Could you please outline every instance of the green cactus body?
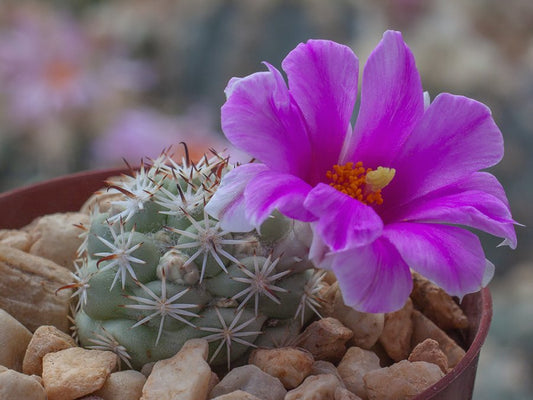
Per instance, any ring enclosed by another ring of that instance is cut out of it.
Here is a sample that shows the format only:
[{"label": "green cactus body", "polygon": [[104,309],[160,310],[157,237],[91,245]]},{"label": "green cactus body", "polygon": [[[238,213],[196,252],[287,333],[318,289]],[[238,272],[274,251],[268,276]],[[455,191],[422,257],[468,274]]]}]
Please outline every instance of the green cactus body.
[{"label": "green cactus body", "polygon": [[209,362],[213,365],[228,365],[245,355],[251,347],[281,345],[289,331],[294,336],[318,311],[322,274],[312,268],[307,260],[308,248],[302,238],[302,227],[276,212],[256,232],[240,233],[223,231],[218,221],[205,213],[204,206],[217,188],[222,175],[231,169],[226,160],[217,157],[194,164],[186,160],[180,166],[164,154],[149,166],[143,165],[133,176],[110,183],[110,188],[124,197],[112,203],[108,211],[93,213],[82,262],[77,262],[76,293],[78,299],[75,318],[77,335],[82,346],[115,351],[125,366],[138,369],[146,363],[170,357],[178,351],[186,340],[203,336],[210,344]]}]

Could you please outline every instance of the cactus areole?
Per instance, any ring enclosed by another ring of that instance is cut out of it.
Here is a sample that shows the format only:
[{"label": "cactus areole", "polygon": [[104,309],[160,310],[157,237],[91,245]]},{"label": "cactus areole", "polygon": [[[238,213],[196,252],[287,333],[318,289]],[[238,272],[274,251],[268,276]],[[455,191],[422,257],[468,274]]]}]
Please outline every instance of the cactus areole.
[{"label": "cactus areole", "polygon": [[311,232],[308,224],[286,218],[277,212],[270,216],[257,231],[235,233],[222,229],[219,222],[205,212],[204,207],[216,190],[223,175],[233,167],[218,154],[194,164],[186,156],[179,165],[166,151],[159,158],[143,164],[129,175],[109,179],[107,194],[113,195],[107,204],[93,207],[90,227],[86,227],[84,244],[80,247],[73,284],[77,303],[74,308],[76,334],[81,344],[88,348],[109,350],[116,353],[124,367],[140,369],[144,364],[173,356],[188,339],[203,337],[210,343],[209,363],[226,366],[244,356],[250,348],[258,346],[277,346],[288,342],[318,311],[324,272],[314,269],[308,258]]}]

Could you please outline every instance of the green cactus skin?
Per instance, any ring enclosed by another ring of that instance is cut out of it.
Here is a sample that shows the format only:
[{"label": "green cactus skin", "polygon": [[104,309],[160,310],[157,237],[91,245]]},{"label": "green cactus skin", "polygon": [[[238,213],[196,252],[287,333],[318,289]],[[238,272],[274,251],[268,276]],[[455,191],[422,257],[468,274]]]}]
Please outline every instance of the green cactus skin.
[{"label": "green cactus skin", "polygon": [[245,233],[225,232],[217,221],[204,212],[204,206],[217,188],[222,175],[231,169],[227,161],[218,156],[193,164],[186,158],[180,166],[164,153],[149,165],[144,165],[130,177],[110,182],[110,190],[123,195],[104,211],[94,210],[85,246],[79,251],[81,259],[76,264],[76,304],[75,327],[80,344],[86,347],[114,351],[126,367],[140,369],[144,364],[173,356],[188,339],[203,337],[210,343],[209,361],[213,366],[228,365],[246,355],[250,348],[259,345],[267,347],[282,345],[290,335],[295,335],[319,310],[322,273],[314,269],[307,259],[310,230],[301,223],[288,219],[276,212],[256,231]]}]

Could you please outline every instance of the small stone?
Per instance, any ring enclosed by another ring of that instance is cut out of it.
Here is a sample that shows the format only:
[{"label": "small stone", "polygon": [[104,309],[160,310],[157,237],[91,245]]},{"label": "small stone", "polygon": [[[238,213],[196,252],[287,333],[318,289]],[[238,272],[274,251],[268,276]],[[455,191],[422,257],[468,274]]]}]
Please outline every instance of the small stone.
[{"label": "small stone", "polygon": [[345,387],[343,380],[334,364],[328,361],[318,360],[313,363],[312,369],[309,375],[313,375],[330,374],[335,376],[339,380],[341,387]]},{"label": "small stone", "polygon": [[410,399],[423,391],[441,379],[444,375],[440,368],[434,364],[421,361],[413,362],[403,360],[391,366],[371,371],[366,374],[363,379],[367,390],[369,400],[399,400]]},{"label": "small stone", "polygon": [[210,393],[215,386],[220,382],[220,380],[218,376],[215,372],[211,372],[211,376],[208,385],[208,391],[206,392]]},{"label": "small stone", "polygon": [[143,387],[146,381],[146,377],[140,372],[133,370],[127,370],[123,371],[119,371],[111,373],[101,388],[92,394],[100,397],[105,400],[139,400],[142,394]]},{"label": "small stone", "polygon": [[468,319],[459,306],[445,291],[419,274],[413,272],[413,289],[411,297],[418,310],[419,310],[439,327],[443,330],[466,329],[469,324]]},{"label": "small stone", "polygon": [[73,347],[44,355],[43,360],[43,369],[42,376],[45,389],[49,400],[72,400],[92,393],[102,387],[110,374],[116,368],[117,358],[115,353],[109,351],[89,350],[77,347]]},{"label": "small stone", "polygon": [[315,375],[307,377],[300,386],[288,392],[284,400],[334,400],[335,398],[336,389],[340,386],[339,380],[334,375],[328,374],[323,374],[321,375]]},{"label": "small stone", "polygon": [[370,350],[376,354],[380,360],[380,365],[383,366],[388,366],[393,364],[394,362],[387,353],[379,341],[369,350]]},{"label": "small stone", "polygon": [[379,339],[379,341],[390,358],[397,362],[407,358],[411,350],[411,338],[413,330],[413,326],[411,316],[413,309],[412,301],[408,299],[404,307],[397,311],[385,314],[383,331]]},{"label": "small stone", "polygon": [[329,317],[321,319],[310,324],[295,340],[296,346],[301,347],[307,350],[313,355],[316,360],[323,360],[337,362],[340,360],[346,351],[346,343],[353,335],[352,331],[344,326],[341,322],[334,318]]},{"label": "small stone", "polygon": [[151,362],[150,362],[143,365],[140,371],[145,377],[148,377],[150,375],[155,364],[155,361]]},{"label": "small stone", "polygon": [[178,353],[169,359],[161,360],[156,362],[143,388],[141,400],[169,400],[178,398],[181,400],[205,400],[208,394],[209,382],[211,378],[211,370],[206,360],[208,353],[208,342],[204,339],[191,339],[186,342]]},{"label": "small stone", "polygon": [[43,216],[32,222],[28,228],[28,232],[31,238],[32,244],[28,253],[35,255],[51,260],[57,264],[69,269],[73,270],[73,262],[77,257],[77,251],[83,240],[79,235],[84,232],[77,225],[81,224],[85,225],[89,225],[89,216],[82,213],[72,212],[66,213],[57,213]]},{"label": "small stone", "polygon": [[16,371],[22,371],[22,363],[26,349],[32,337],[31,332],[7,312],[0,308],[0,365]]},{"label": "small stone", "polygon": [[273,349],[257,349],[252,352],[249,359],[249,363],[255,365],[268,374],[279,379],[286,389],[292,389],[298,386],[310,373],[314,362],[314,358],[309,352],[295,348],[288,347]]},{"label": "small stone", "polygon": [[57,289],[70,283],[72,279],[69,270],[41,257],[35,256],[14,248],[0,244],[0,307],[9,313],[32,332],[42,325],[52,325],[64,332],[69,332],[69,323],[68,318],[71,289],[62,290],[56,293]]},{"label": "small stone", "polygon": [[350,391],[346,389],[341,387],[337,387],[335,391],[334,399],[337,400],[363,400],[358,396]]},{"label": "small stone", "polygon": [[0,369],[0,399],[5,400],[23,399],[26,400],[46,400],[46,392],[40,383],[32,377],[10,369]]},{"label": "small stone", "polygon": [[418,344],[429,338],[438,342],[440,348],[447,358],[449,367],[452,368],[460,361],[465,354],[465,351],[452,339],[442,330],[439,327],[417,310],[414,310],[412,314],[413,326],[412,346],[413,348]]},{"label": "small stone", "polygon": [[31,238],[29,233],[21,230],[11,229],[0,229],[0,244],[8,246],[27,252],[31,245]]},{"label": "small stone", "polygon": [[39,327],[34,333],[27,347],[23,361],[22,370],[25,374],[30,375],[34,374],[40,376],[42,373],[42,359],[45,354],[62,350],[67,348],[76,347],[76,343],[72,337],[52,326],[43,325]]},{"label": "small stone", "polygon": [[219,396],[218,396],[212,400],[262,400],[257,397],[251,394],[241,390],[238,390],[233,392]]},{"label": "small stone", "polygon": [[345,305],[340,291],[338,287],[338,283],[334,283],[328,291],[328,296],[332,296],[331,291],[334,291],[334,298],[330,313],[323,315],[335,318],[348,328],[353,332],[353,336],[350,341],[350,344],[366,349],[370,349],[378,340],[382,332],[384,324],[384,314],[376,313],[368,313],[360,312],[350,307]]},{"label": "small stone", "polygon": [[380,368],[380,364],[379,357],[371,351],[360,348],[354,346],[349,348],[341,361],[337,367],[337,369],[347,389],[355,394],[365,400],[368,398],[366,388],[363,381],[363,377],[369,372]]},{"label": "small stone", "polygon": [[446,355],[441,351],[439,347],[439,343],[432,339],[428,338],[416,346],[411,353],[407,359],[412,362],[417,361],[424,361],[429,362],[435,364],[446,374],[448,370],[448,364]]},{"label": "small stone", "polygon": [[252,364],[234,368],[214,387],[209,396],[210,399],[239,390],[249,393],[263,400],[283,400],[287,392],[280,380],[264,372],[259,368]]}]

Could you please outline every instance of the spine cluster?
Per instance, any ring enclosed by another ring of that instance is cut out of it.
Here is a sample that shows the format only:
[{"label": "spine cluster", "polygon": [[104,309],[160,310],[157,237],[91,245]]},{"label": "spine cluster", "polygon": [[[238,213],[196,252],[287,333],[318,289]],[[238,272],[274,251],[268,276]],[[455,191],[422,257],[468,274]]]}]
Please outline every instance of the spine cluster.
[{"label": "spine cluster", "polygon": [[141,368],[144,364],[174,355],[187,339],[203,337],[211,344],[209,360],[212,365],[227,365],[245,355],[250,347],[282,345],[319,311],[322,273],[314,269],[307,259],[310,231],[306,224],[290,220],[275,212],[257,231],[242,233],[229,232],[221,228],[220,223],[205,212],[204,207],[218,187],[221,177],[232,168],[226,160],[217,155],[194,164],[186,157],[179,165],[165,151],[159,158],[143,165],[130,175],[110,180],[107,195],[112,199],[94,209],[76,267],[75,282],[68,286],[76,288],[75,322],[78,339],[83,346],[114,351],[128,368]]}]

